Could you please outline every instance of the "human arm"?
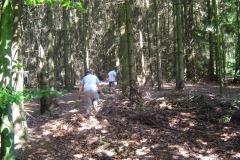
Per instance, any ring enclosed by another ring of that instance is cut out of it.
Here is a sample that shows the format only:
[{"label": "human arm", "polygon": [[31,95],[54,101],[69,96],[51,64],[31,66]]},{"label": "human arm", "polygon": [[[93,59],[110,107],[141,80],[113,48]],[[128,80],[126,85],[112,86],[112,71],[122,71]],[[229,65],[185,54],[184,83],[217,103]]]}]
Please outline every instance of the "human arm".
[{"label": "human arm", "polygon": [[80,83],[78,94],[77,99],[80,99],[82,90],[83,89],[83,85],[81,84]]},{"label": "human arm", "polygon": [[98,82],[97,86],[101,95],[104,96],[104,93],[102,91],[101,86]]}]

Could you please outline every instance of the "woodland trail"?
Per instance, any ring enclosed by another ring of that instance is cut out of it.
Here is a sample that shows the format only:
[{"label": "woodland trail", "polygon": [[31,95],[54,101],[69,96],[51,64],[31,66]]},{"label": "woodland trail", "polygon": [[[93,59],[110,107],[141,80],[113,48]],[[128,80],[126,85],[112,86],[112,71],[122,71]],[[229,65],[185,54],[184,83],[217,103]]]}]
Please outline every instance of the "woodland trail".
[{"label": "woodland trail", "polygon": [[[31,137],[31,141],[17,150],[19,160],[78,160],[92,160],[124,159],[128,160],[137,159],[146,159],[153,160],[157,159],[167,160],[172,159],[181,160],[211,160],[240,159],[240,125],[233,123],[219,124],[218,119],[222,117],[229,107],[227,102],[232,98],[240,95],[238,86],[230,86],[226,92],[224,98],[219,98],[216,86],[203,84],[197,85],[188,84],[185,92],[176,92],[174,89],[174,84],[163,84],[164,89],[160,92],[149,88],[143,90],[143,99],[136,104],[132,104],[126,99],[120,99],[118,94],[107,94],[107,84],[105,83],[103,89],[106,95],[100,101],[101,110],[98,115],[86,120],[83,116],[85,112],[82,101],[76,100],[78,90],[76,89],[69,93],[58,99],[58,107],[52,109],[53,117],[48,114],[40,115],[38,109],[38,104],[33,101],[25,104],[29,113],[28,118],[29,136]],[[235,103],[240,103],[240,100]]]}]

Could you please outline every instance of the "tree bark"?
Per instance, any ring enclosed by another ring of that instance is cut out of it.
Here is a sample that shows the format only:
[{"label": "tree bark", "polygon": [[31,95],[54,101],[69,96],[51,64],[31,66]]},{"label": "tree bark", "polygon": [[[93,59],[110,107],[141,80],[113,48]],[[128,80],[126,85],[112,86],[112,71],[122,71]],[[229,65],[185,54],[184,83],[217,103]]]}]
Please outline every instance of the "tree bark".
[{"label": "tree bark", "polygon": [[40,98],[40,113],[43,114],[47,111],[51,112],[50,111],[49,108],[50,106],[49,99],[46,92],[47,88],[47,77],[46,72],[47,74],[47,68],[46,59],[47,57],[43,47],[41,43],[39,43],[38,46],[38,52],[39,68],[38,76],[39,80],[39,90],[42,94]]},{"label": "tree bark", "polygon": [[156,67],[157,65],[156,69],[157,77],[158,91],[162,90],[161,89],[162,78],[161,73],[161,59],[159,47],[159,24],[158,15],[157,4],[156,0],[153,1],[154,7],[153,5],[154,9],[154,33],[155,51],[157,60],[156,63]]},{"label": "tree bark", "polygon": [[[11,78],[12,80],[11,71],[12,68],[11,63],[11,45],[13,33],[13,23],[14,19],[13,14],[13,10],[16,3],[14,0],[3,0],[1,5],[5,7],[3,7],[1,13],[0,30],[0,40],[1,38],[0,45],[0,86],[4,87],[5,88],[11,87]],[[8,103],[4,105],[6,106],[1,106],[0,109],[0,115],[1,121],[0,119],[1,131],[1,159],[6,160],[10,160],[15,159],[16,155],[15,156],[14,143],[13,121],[12,112],[12,105]]]},{"label": "tree bark", "polygon": [[68,23],[67,8],[65,7],[63,7],[63,30],[64,34],[63,32],[64,42],[64,60],[65,76],[65,90],[66,88],[69,92],[71,89],[70,76],[70,72],[69,55],[69,46],[68,33],[68,29],[67,25]]},{"label": "tree bark", "polygon": [[235,61],[235,78],[238,73],[239,76],[240,72],[240,4],[239,0],[236,0],[237,15],[236,19],[237,23],[236,25],[237,25],[236,27],[237,31],[236,35],[237,33],[237,42],[236,46]]},{"label": "tree bark", "polygon": [[[151,22],[150,18],[147,18],[147,33],[148,49],[148,62],[149,70],[150,74],[149,72],[149,77],[151,84],[151,86],[154,86],[154,79],[153,64],[153,58],[152,43],[152,34],[150,30],[152,29],[150,29],[151,27]],[[148,5],[147,13],[147,17],[150,17],[150,8]]]},{"label": "tree bark", "polygon": [[86,19],[87,14],[86,12],[87,6],[85,5],[87,5],[85,1],[84,7],[82,19],[82,34],[83,40],[82,38],[83,47],[84,61],[83,59],[84,63],[84,73],[88,68],[89,70],[89,57],[87,47],[87,23],[86,21],[87,17]]},{"label": "tree bark", "polygon": [[184,2],[184,17],[185,27],[184,25],[185,31],[185,40],[186,60],[186,77],[187,79],[195,81],[196,76],[195,65],[194,45],[194,24],[193,15],[194,17],[193,8],[193,0],[187,0],[185,1]]},{"label": "tree bark", "polygon": [[126,7],[124,3],[120,3],[119,6],[119,15],[118,20],[119,38],[119,45],[118,54],[120,62],[120,68],[118,72],[118,76],[120,81],[122,93],[123,97],[127,97],[127,86],[129,86],[129,67],[128,63],[129,63],[127,51],[128,46],[127,45],[127,37],[125,23],[126,25],[126,12],[125,7]]},{"label": "tree bark", "polygon": [[[23,12],[23,5],[24,5],[22,1],[16,1],[16,6],[14,12],[14,21],[13,34],[12,53],[13,65],[24,64],[23,61],[23,56],[25,52],[24,53],[23,41],[22,36],[23,38],[23,34],[22,27],[23,29],[22,21],[21,17]],[[24,102],[23,100],[18,104],[14,103],[12,109],[13,107],[13,114],[14,134],[14,142],[18,144],[23,143],[21,144],[28,142],[27,125],[26,114],[24,106]],[[23,92],[24,80],[24,75],[28,75],[28,71],[24,71],[23,67],[19,68],[15,68],[12,75],[13,79],[13,85],[12,85],[15,91]],[[29,85],[27,84],[24,86],[26,87]]]},{"label": "tree bark", "polygon": [[[208,35],[209,49],[209,59],[208,76],[210,81],[214,81],[215,80],[214,71],[214,55],[213,46],[214,48],[213,41],[213,31],[209,31]],[[208,16],[208,25],[211,26],[212,24],[212,16],[213,18],[212,13],[213,15],[212,10],[211,0],[207,0]]]},{"label": "tree bark", "polygon": [[[47,23],[49,31],[48,32],[48,38],[47,36],[48,41],[48,45],[47,49],[48,57],[47,61],[48,65],[48,78],[49,86],[48,86],[51,91],[55,90],[56,88],[55,65],[54,60],[54,56],[53,41],[54,43],[53,34],[53,19],[52,6],[47,6]],[[53,95],[49,95],[51,96],[47,97],[49,100],[49,110],[51,107],[55,107],[56,103],[55,102],[55,96]]]},{"label": "tree bark", "polygon": [[183,48],[182,31],[182,20],[181,4],[180,0],[176,0],[176,24],[177,30],[176,28],[177,34],[177,59],[178,63],[176,64],[178,65],[177,69],[176,88],[178,90],[182,90],[184,87],[184,71],[183,54]]},{"label": "tree bark", "polygon": [[218,4],[218,0],[213,0],[214,14],[215,29],[216,31],[215,30],[216,42],[216,53],[218,65],[218,78],[220,93],[221,94],[223,93],[223,89],[222,72],[222,55],[220,43],[220,36],[219,21],[219,17]]},{"label": "tree bark", "polygon": [[133,51],[133,36],[132,27],[131,12],[131,8],[129,0],[125,0],[126,18],[126,27],[127,39],[128,57],[129,72],[130,88],[130,97],[129,95],[130,100],[133,100],[133,97],[135,97],[137,87],[136,80],[136,76],[135,61],[135,57]]}]

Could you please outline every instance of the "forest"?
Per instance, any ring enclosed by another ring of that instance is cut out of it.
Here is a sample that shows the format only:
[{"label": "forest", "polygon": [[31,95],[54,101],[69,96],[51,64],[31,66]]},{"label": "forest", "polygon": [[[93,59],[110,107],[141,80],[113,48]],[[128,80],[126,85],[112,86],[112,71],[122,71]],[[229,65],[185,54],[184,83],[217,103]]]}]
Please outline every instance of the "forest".
[{"label": "forest", "polygon": [[[174,160],[234,160],[240,159],[240,13],[240,0],[1,0],[0,5],[0,93],[1,159],[6,160],[111,160],[149,159]],[[81,80],[85,75],[86,70],[90,70],[99,79],[102,90],[104,94],[99,96],[99,111],[94,113],[89,119],[85,117],[86,108],[83,95],[78,99],[79,89]],[[108,73],[115,67],[117,73],[115,93],[109,92]]]}]

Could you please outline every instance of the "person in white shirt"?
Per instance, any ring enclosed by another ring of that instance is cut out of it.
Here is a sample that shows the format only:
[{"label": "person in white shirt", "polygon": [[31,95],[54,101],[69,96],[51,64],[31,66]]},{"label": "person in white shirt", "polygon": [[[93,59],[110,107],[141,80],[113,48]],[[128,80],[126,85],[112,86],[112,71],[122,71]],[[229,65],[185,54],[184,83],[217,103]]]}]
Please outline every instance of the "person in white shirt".
[{"label": "person in white shirt", "polygon": [[113,70],[111,70],[108,74],[109,88],[109,92],[112,93],[110,92],[115,92],[115,84],[117,73],[116,74],[116,70],[114,67]]},{"label": "person in white shirt", "polygon": [[84,96],[84,101],[86,109],[86,118],[89,118],[91,116],[91,112],[92,106],[94,107],[95,111],[98,111],[98,98],[99,100],[98,90],[103,97],[104,95],[101,89],[100,82],[100,81],[97,76],[93,75],[91,70],[87,70],[86,72],[86,76],[81,80],[81,83],[79,89],[78,95],[78,99],[80,99],[81,93],[82,91]]}]

